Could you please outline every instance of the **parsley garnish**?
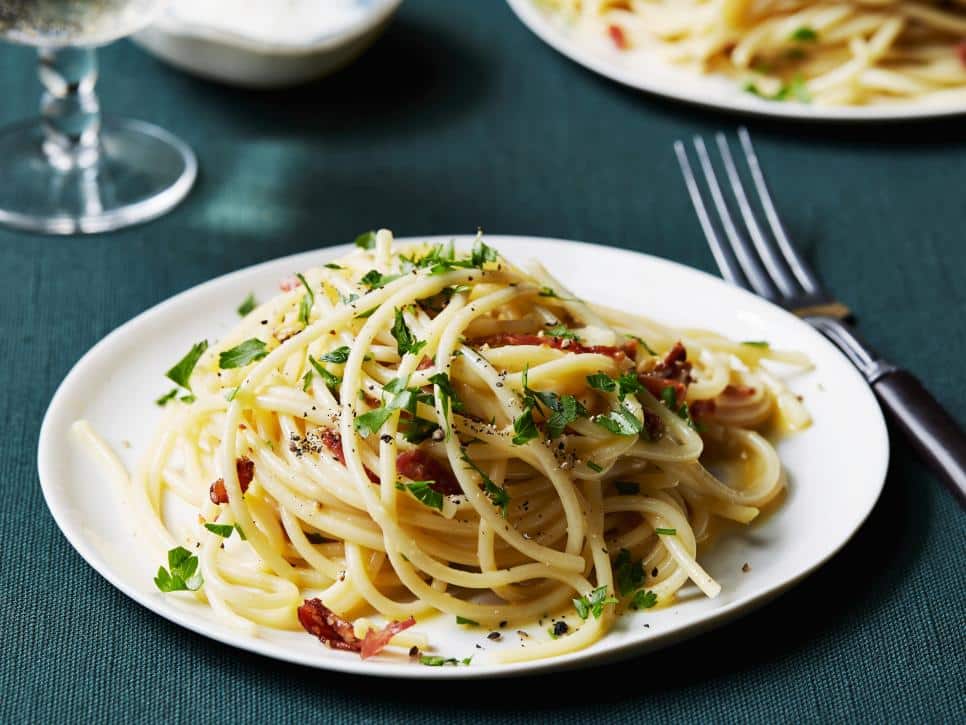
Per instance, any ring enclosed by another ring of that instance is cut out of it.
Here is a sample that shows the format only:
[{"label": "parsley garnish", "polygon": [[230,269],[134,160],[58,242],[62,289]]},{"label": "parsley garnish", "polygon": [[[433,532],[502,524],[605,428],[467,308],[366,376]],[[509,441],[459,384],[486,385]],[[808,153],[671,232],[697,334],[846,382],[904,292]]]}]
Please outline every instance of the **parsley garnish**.
[{"label": "parsley garnish", "polygon": [[248,295],[237,309],[238,316],[244,317],[253,310],[257,306],[257,302],[253,292],[250,292]]},{"label": "parsley garnish", "polygon": [[499,255],[494,249],[483,243],[479,235],[468,258],[456,259],[454,243],[452,240],[444,244],[435,245],[425,254],[421,257],[403,258],[403,272],[416,268],[429,269],[430,274],[437,275],[456,269],[463,269],[478,268],[482,270],[487,262],[494,262],[498,260]]},{"label": "parsley garnish", "polygon": [[553,289],[543,285],[538,292],[538,296],[558,299],[564,301],[580,302],[581,300],[577,298],[568,298],[562,297]]},{"label": "parsley garnish", "polygon": [[227,524],[205,523],[204,526],[207,530],[223,538],[229,538],[235,529],[234,525]]},{"label": "parsley garnish", "polygon": [[311,386],[313,378],[313,371],[309,369],[305,374],[302,379],[302,391],[307,392]]},{"label": "parsley garnish", "polygon": [[618,481],[620,480],[614,482],[615,487],[620,495],[634,495],[640,493],[640,486],[637,482],[627,481]]},{"label": "parsley garnish", "polygon": [[365,311],[359,313],[354,316],[354,319],[364,319],[369,317],[378,309],[378,305]]},{"label": "parsley garnish", "polygon": [[456,618],[456,623],[462,625],[475,626],[479,626],[479,622],[457,615]]},{"label": "parsley garnish", "polygon": [[818,40],[818,33],[810,27],[806,26],[802,26],[798,28],[789,36],[791,40],[798,42],[814,42]]},{"label": "parsley garnish", "polygon": [[636,592],[631,602],[630,607],[635,610],[652,608],[657,602],[657,596],[653,591],[642,589]]},{"label": "parsley garnish", "polygon": [[391,329],[391,333],[397,344],[397,351],[400,357],[408,353],[417,355],[427,343],[424,341],[418,341],[407,325],[401,310],[396,309],[394,323]]},{"label": "parsley garnish", "polygon": [[603,467],[597,464],[592,461],[587,461],[586,466],[591,470],[597,473],[601,473],[603,471]]},{"label": "parsley garnish", "polygon": [[632,561],[628,549],[621,549],[614,563],[614,574],[617,591],[623,596],[627,596],[640,587],[645,577],[641,560]]},{"label": "parsley garnish", "polygon": [[428,378],[428,381],[434,384],[443,410],[444,424],[444,429],[448,440],[451,433],[450,420],[450,410],[461,411],[463,406],[456,396],[448,376],[446,373],[438,373]]},{"label": "parsley garnish", "polygon": [[661,535],[667,535],[671,536],[677,533],[675,528],[661,528],[659,527],[654,530],[656,534]]},{"label": "parsley garnish", "polygon": [[511,500],[509,495],[505,488],[497,486],[483,470],[474,462],[469,457],[463,448],[460,458],[479,474],[484,484],[484,490],[494,505],[501,509],[501,513],[504,519],[507,515],[507,508]]},{"label": "parsley garnish", "polygon": [[768,341],[760,340],[751,340],[747,341],[742,341],[741,344],[744,345],[759,348],[766,349],[770,348],[770,344]]},{"label": "parsley garnish", "polygon": [[547,329],[545,333],[549,336],[561,339],[569,339],[579,343],[579,338],[575,333],[570,330],[563,324],[558,324]]},{"label": "parsley garnish", "polygon": [[[341,384],[342,379],[328,371],[321,363],[309,355],[308,360],[311,365],[323,380],[328,388],[335,389]],[[325,359],[324,354],[321,358]]]},{"label": "parsley garnish", "polygon": [[161,592],[186,591],[194,591],[202,587],[203,581],[201,573],[197,571],[198,567],[198,558],[183,547],[179,546],[168,551],[168,564],[170,571],[160,566],[154,581],[157,587]]},{"label": "parsley garnish", "polygon": [[439,427],[435,422],[417,417],[411,417],[400,421],[400,431],[404,436],[406,441],[410,443],[417,444],[429,438]]},{"label": "parsley garnish", "polygon": [[433,508],[441,511],[443,507],[443,495],[439,492],[431,488],[435,481],[416,481],[409,483],[397,483],[396,488],[400,490],[407,490],[419,501],[429,508]]},{"label": "parsley garnish", "polygon": [[164,406],[178,395],[178,390],[176,387],[160,397],[155,401],[156,405],[163,407]]},{"label": "parsley garnish", "polygon": [[180,397],[179,400],[184,403],[189,404],[195,402],[196,398],[195,394],[187,394]]},{"label": "parsley garnish", "polygon": [[681,419],[685,420],[688,426],[695,430],[701,430],[691,416],[687,402],[682,403],[678,406],[676,398],[676,392],[674,386],[667,386],[662,390],[661,399],[667,408],[678,415]]},{"label": "parsley garnish", "polygon": [[640,392],[643,388],[635,374],[633,372],[622,375],[616,382],[604,373],[597,373],[587,376],[586,379],[590,387],[607,392],[613,392],[617,391],[619,399],[622,400],[629,394],[634,394]]},{"label": "parsley garnish", "polygon": [[470,665],[473,656],[459,660],[455,658],[445,658],[441,656],[422,655],[419,662],[423,665],[430,666],[459,665],[459,664]]},{"label": "parsley garnish", "polygon": [[528,387],[528,369],[526,366],[522,373],[524,412],[514,422],[515,437],[511,441],[516,445],[522,445],[540,435],[533,418],[532,412],[535,407],[539,412],[546,413],[541,405],[549,409],[550,413],[547,417],[548,436],[552,439],[558,438],[567,426],[576,421],[578,417],[587,417],[588,413],[582,404],[572,395],[559,396],[555,393],[535,391]]},{"label": "parsley garnish", "polygon": [[370,250],[375,247],[376,239],[376,233],[373,229],[357,236],[354,241],[354,245],[363,249]]},{"label": "parsley garnish", "polygon": [[415,416],[417,402],[425,401],[420,391],[406,387],[407,380],[396,378],[384,385],[384,392],[392,393],[394,397],[390,402],[357,417],[354,422],[355,429],[362,437],[366,437],[370,434],[380,429],[395,410],[405,410]]},{"label": "parsley garnish", "polygon": [[345,268],[336,263],[328,263],[324,265],[322,265],[326,268],[336,270],[341,270]]},{"label": "parsley garnish", "polygon": [[400,278],[401,275],[397,274],[384,275],[377,270],[373,269],[368,272],[360,279],[360,283],[371,289],[375,289],[380,288],[393,281]]},{"label": "parsley garnish", "polygon": [[602,586],[593,590],[586,595],[572,601],[578,614],[582,619],[586,620],[591,613],[595,619],[599,619],[602,615],[604,606],[610,604],[617,604],[618,600],[614,597],[608,595],[606,586]]},{"label": "parsley garnish", "polygon": [[266,349],[266,345],[262,340],[255,338],[251,338],[226,351],[221,352],[219,356],[219,368],[226,369],[238,368],[265,357],[268,353]]},{"label": "parsley garnish", "polygon": [[621,404],[616,410],[612,410],[606,415],[598,415],[592,421],[615,435],[628,436],[639,435],[643,429],[643,423],[625,405]]},{"label": "parsley garnish", "polygon": [[306,291],[300,301],[298,318],[304,325],[308,326],[310,313],[315,301],[314,293],[305,279],[302,274],[296,274]]},{"label": "parsley garnish", "polygon": [[234,400],[241,386],[238,385],[227,393],[225,396],[226,401],[231,402]]},{"label": "parsley garnish", "polygon": [[350,348],[347,346],[342,346],[319,356],[321,361],[342,364],[346,362],[350,354]]},{"label": "parsley garnish", "polygon": [[207,340],[205,340],[192,346],[191,350],[177,363],[166,373],[166,377],[182,387],[190,391],[190,377],[198,361],[202,355],[207,349],[208,345]]}]

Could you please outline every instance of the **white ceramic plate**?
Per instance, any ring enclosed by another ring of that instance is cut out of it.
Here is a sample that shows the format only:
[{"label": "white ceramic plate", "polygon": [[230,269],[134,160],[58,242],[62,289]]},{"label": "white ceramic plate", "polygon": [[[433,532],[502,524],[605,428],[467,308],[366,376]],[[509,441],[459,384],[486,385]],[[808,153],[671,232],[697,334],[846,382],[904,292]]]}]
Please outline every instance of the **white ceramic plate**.
[{"label": "white ceramic plate", "polygon": [[655,53],[646,51],[624,52],[617,49],[606,37],[588,38],[577,33],[562,19],[536,6],[533,0],[507,0],[509,5],[524,24],[545,42],[570,59],[602,75],[631,87],[686,102],[728,110],[759,115],[807,120],[842,121],[876,121],[921,118],[936,118],[966,113],[966,103],[944,105],[917,103],[856,107],[841,107],[817,106],[793,102],[778,102],[765,100],[743,90],[740,83],[727,77],[699,74],[669,64]]},{"label": "white ceramic plate", "polygon": [[[183,1],[173,4],[154,24],[133,36],[134,41],[162,60],[180,69],[202,77],[244,87],[273,88],[293,85],[324,76],[341,68],[356,58],[377,38],[403,0],[344,0],[329,8],[329,14],[319,13],[315,20],[305,19],[312,33],[291,38],[279,37],[275,42],[236,28],[226,19],[215,25],[197,12],[199,7]],[[234,12],[245,12],[243,6]]]},{"label": "white ceramic plate", "polygon": [[[128,596],[169,620],[220,641],[276,658],[322,668],[393,677],[463,677],[496,676],[581,665],[636,654],[675,642],[743,614],[781,592],[827,560],[848,541],[870,512],[882,488],[888,461],[888,440],[883,418],[870,390],[857,372],[829,342],[796,317],[716,278],[669,261],[617,249],[560,240],[499,236],[486,240],[515,261],[538,258],[579,296],[676,324],[705,327],[739,339],[767,339],[774,345],[806,351],[816,369],[791,381],[814,417],[813,427],[780,443],[779,450],[789,474],[789,493],[780,508],[763,521],[724,537],[700,561],[724,587],[720,597],[710,601],[688,585],[673,607],[621,616],[614,630],[591,648],[556,659],[511,665],[428,667],[409,662],[405,654],[384,654],[363,663],[356,654],[332,651],[304,633],[265,631],[258,637],[246,636],[220,623],[205,605],[157,592],[152,580],[160,562],[138,555],[141,548],[120,505],[123,496],[72,442],[69,429],[75,419],[88,419],[132,469],[162,411],[152,402],[170,387],[163,373],[194,342],[223,335],[237,322],[236,307],[252,290],[262,301],[277,293],[278,281],[294,272],[329,261],[348,251],[343,246],[296,255],[244,269],[195,287],[143,313],[106,337],[81,359],[56,391],[41,428],[38,456],[40,480],[50,510],[67,539],[96,570]],[[521,646],[515,631],[505,632],[502,646],[486,640],[486,631],[458,627],[451,617],[440,617],[418,623],[440,654],[461,658],[480,652],[474,647]],[[534,636],[545,635],[532,625]]]}]

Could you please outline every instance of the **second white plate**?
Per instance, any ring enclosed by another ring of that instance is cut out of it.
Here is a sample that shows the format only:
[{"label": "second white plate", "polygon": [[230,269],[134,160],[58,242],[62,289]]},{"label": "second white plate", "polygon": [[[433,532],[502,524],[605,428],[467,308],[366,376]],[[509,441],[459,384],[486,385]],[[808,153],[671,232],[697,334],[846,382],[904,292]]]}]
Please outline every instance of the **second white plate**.
[{"label": "second white plate", "polygon": [[533,0],[507,0],[509,5],[524,24],[545,42],[567,57],[604,76],[631,87],[670,98],[700,105],[758,115],[817,121],[878,121],[923,118],[938,118],[966,113],[966,102],[954,105],[939,105],[920,103],[844,107],[818,106],[793,102],[768,101],[745,91],[734,79],[711,75],[701,75],[687,69],[672,66],[655,53],[640,51],[631,53],[619,51],[605,38],[591,39],[580,36],[559,18],[537,7]]},{"label": "second white plate", "polygon": [[[762,521],[725,536],[699,558],[709,573],[723,585],[722,595],[711,601],[687,586],[672,607],[624,615],[608,635],[588,649],[554,659],[510,665],[473,664],[468,667],[426,667],[409,661],[405,655],[386,653],[363,663],[356,654],[329,650],[303,632],[264,631],[253,637],[229,628],[202,603],[158,592],[151,580],[160,562],[144,554],[146,547],[124,509],[131,492],[116,489],[71,441],[70,424],[81,418],[89,420],[131,469],[145,448],[162,412],[152,402],[170,387],[163,374],[193,343],[227,333],[238,321],[235,308],[252,290],[262,301],[277,293],[279,280],[307,267],[323,264],[348,251],[346,246],[314,251],[250,267],[195,287],[145,312],[107,336],[78,362],[55,394],[42,425],[37,456],[44,497],[59,527],[81,556],[118,589],[157,614],[208,637],[264,655],[315,667],[380,676],[433,678],[502,676],[556,668],[569,668],[647,651],[683,639],[733,618],[768,600],[819,566],[845,544],[869,514],[881,490],[888,461],[888,439],[879,406],[861,376],[831,344],[801,320],[759,298],[701,272],[665,260],[608,247],[529,237],[493,236],[487,242],[515,261],[538,258],[566,285],[583,298],[652,317],[671,324],[711,329],[740,340],[767,340],[779,347],[805,351],[815,363],[815,370],[790,382],[815,419],[812,427],[779,443],[779,452],[789,474],[789,491],[779,508]],[[502,644],[486,640],[487,631],[457,626],[450,616],[419,621],[438,654],[461,658],[478,653],[481,647],[521,646],[515,631],[505,633]]]}]

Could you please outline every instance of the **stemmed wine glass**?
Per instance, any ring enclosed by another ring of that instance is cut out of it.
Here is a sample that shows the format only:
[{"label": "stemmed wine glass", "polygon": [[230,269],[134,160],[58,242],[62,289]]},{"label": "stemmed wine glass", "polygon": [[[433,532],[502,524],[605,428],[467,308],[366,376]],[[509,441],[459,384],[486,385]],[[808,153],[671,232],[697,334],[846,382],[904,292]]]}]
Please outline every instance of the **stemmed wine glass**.
[{"label": "stemmed wine glass", "polygon": [[160,216],[181,201],[194,183],[198,164],[190,148],[166,131],[148,123],[101,116],[95,88],[97,69],[94,48],[135,32],[150,23],[163,8],[165,0],[0,0],[0,38],[39,48],[39,75],[43,88],[40,119],[0,129],[0,224],[35,231],[61,234],[94,233],[120,228]]}]

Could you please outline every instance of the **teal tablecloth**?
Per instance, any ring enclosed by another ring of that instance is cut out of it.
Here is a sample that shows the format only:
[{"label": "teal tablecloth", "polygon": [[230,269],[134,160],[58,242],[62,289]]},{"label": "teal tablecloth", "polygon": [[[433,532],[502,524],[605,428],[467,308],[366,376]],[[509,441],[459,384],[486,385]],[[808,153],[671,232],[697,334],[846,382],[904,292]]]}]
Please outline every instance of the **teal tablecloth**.
[{"label": "teal tablecloth", "polygon": [[[120,594],[79,558],[54,525],[41,497],[34,457],[42,414],[59,381],[83,353],[110,330],[143,310],[201,281],[266,259],[350,239],[360,230],[383,224],[404,235],[473,231],[558,236],[639,249],[708,270],[713,269],[670,152],[673,139],[735,127],[736,118],[641,95],[601,79],[557,55],[523,28],[501,2],[408,0],[386,34],[358,63],[335,77],[293,91],[253,94],[182,76],[125,42],[103,51],[100,90],[107,110],[157,122],[192,144],[201,160],[200,182],[185,204],[160,221],[117,234],[67,239],[0,232],[0,403],[5,423],[0,439],[0,539],[2,547],[0,722],[412,722],[416,723],[750,721],[963,721],[966,716],[964,518],[951,498],[898,437],[883,498],[854,540],[823,569],[764,610],[686,644],[607,668],[527,680],[454,684],[370,680],[282,664],[206,640],[163,620]],[[962,122],[833,128],[748,120],[788,224],[834,289],[859,313],[862,332],[888,356],[918,373],[962,422],[966,405],[966,201],[966,148]],[[31,52],[5,45],[0,50],[0,123],[30,114],[39,100]]]}]

